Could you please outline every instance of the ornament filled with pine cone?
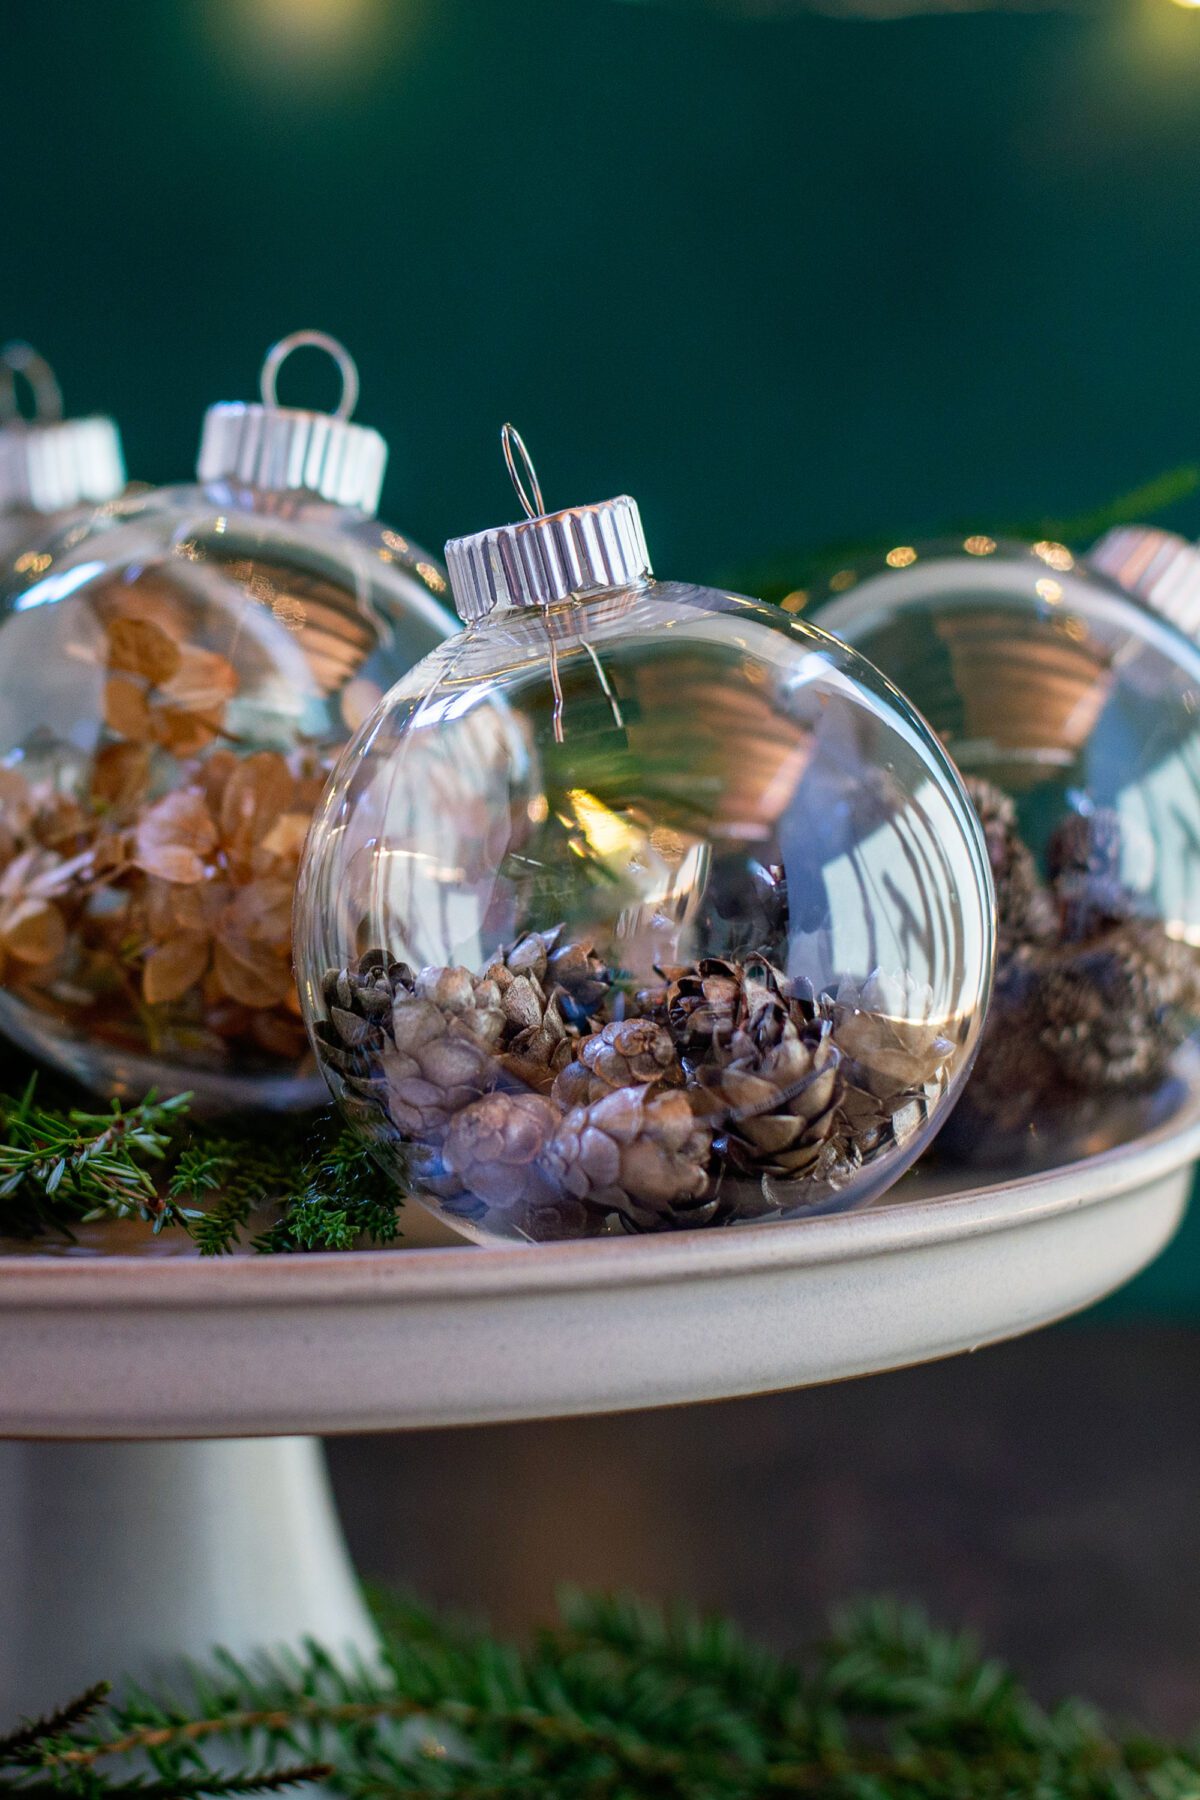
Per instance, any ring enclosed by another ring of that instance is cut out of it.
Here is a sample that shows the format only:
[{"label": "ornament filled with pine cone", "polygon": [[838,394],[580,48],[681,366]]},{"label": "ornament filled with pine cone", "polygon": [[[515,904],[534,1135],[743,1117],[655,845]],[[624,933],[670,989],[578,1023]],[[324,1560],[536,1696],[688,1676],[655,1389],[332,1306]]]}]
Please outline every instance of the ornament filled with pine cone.
[{"label": "ornament filled with pine cone", "polygon": [[446,1214],[482,1232],[542,1240],[679,1229],[804,1215],[834,1202],[867,1164],[906,1142],[944,1097],[954,1056],[953,1041],[918,1016],[912,984],[877,976],[814,997],[808,984],[791,982],[761,956],[664,967],[656,986],[636,990],[586,942],[567,943],[560,927],[525,936],[477,975],[463,967],[412,968],[372,948],[349,967],[327,971],[322,984],[325,1015],[314,1028],[318,1054],[349,1115],[368,1130],[403,1177],[434,1194]]},{"label": "ornament filled with pine cone", "polygon": [[985,830],[996,885],[999,922],[997,980],[978,1057],[958,1114],[939,1147],[940,1154],[1025,1162],[1059,1154],[1068,1137],[1090,1136],[1096,1141],[1143,1118],[1171,1080],[1172,1059],[1200,1020],[1200,956],[1192,945],[1150,915],[1121,875],[1123,828],[1115,810],[1082,802],[1055,823],[1047,839],[1044,881],[1033,853],[1019,836],[1014,803],[993,782],[968,776],[966,784]]},{"label": "ornament filled with pine cone", "polygon": [[305,848],[296,918],[301,1002],[319,1061],[344,1109],[401,1187],[481,1242],[538,1242],[762,1224],[870,1203],[896,1181],[947,1116],[977,1046],[994,952],[990,873],[975,818],[941,747],[894,690],[858,657],[789,615],[746,598],[652,578],[637,506],[629,497],[547,513],[521,441],[505,427],[504,449],[526,518],[447,545],[451,589],[467,629],[399,682],[341,758]]},{"label": "ornament filled with pine cone", "polygon": [[1059,541],[1007,542],[980,530],[943,542],[912,542],[814,589],[810,609],[819,624],[870,659],[914,703],[962,773],[983,831],[998,907],[996,980],[983,1044],[962,1102],[937,1142],[936,1153],[999,1174],[1071,1162],[1126,1141],[1170,1117],[1194,1079],[1182,1048],[1200,1023],[1200,659],[1195,553],[1161,534],[1122,527],[1083,558]]}]

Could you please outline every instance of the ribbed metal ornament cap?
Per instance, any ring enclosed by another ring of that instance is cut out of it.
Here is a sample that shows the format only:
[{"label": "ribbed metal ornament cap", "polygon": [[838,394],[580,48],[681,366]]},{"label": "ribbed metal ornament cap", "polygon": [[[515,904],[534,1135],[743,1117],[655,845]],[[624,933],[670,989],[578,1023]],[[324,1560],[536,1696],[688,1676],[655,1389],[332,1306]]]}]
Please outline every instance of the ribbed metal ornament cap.
[{"label": "ribbed metal ornament cap", "polygon": [[[352,358],[340,343],[323,332],[305,330],[292,334],[274,346],[264,363],[261,378],[262,403],[219,403],[208,409],[204,419],[197,468],[200,483],[227,481],[268,494],[307,493],[374,515],[378,505],[388,454],[385,439],[371,428],[350,421],[358,395],[358,373]],[[302,345],[324,349],[337,363],[343,382],[342,398],[334,414],[278,406],[276,395],[276,375],[285,358]]]},{"label": "ribbed metal ornament cap", "polygon": [[[507,424],[501,434],[506,463],[528,517],[521,521],[448,541],[445,558],[456,608],[463,621],[473,622],[496,610],[515,607],[546,607],[574,596],[636,584],[652,574],[637,503],[628,496],[547,513],[534,469],[519,434]],[[519,455],[529,487],[516,468]]]},{"label": "ribbed metal ornament cap", "polygon": [[1088,554],[1087,563],[1139,597],[1158,614],[1173,623],[1189,637],[1200,638],[1200,548],[1177,534],[1151,527],[1131,526],[1115,528],[1103,536]]},{"label": "ribbed metal ornament cap", "polygon": [[[61,389],[50,363],[28,344],[17,340],[0,348],[0,510],[27,509],[48,515],[84,504],[101,504],[117,497],[127,484],[119,434],[113,420],[100,416],[64,420]],[[19,380],[28,389],[32,416],[22,416],[17,389]]]},{"label": "ribbed metal ornament cap", "polygon": [[75,506],[101,504],[117,497],[127,485],[119,433],[113,420],[98,416],[50,423],[13,424],[0,429],[0,509],[26,508],[49,515]]}]

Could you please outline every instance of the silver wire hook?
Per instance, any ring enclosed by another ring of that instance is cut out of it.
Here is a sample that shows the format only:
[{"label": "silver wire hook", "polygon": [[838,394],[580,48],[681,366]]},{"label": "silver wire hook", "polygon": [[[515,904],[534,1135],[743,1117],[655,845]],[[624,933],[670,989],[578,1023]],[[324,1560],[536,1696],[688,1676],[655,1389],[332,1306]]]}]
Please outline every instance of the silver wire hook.
[{"label": "silver wire hook", "polygon": [[[535,467],[521,435],[511,423],[505,423],[501,431],[502,448],[508,473],[527,517],[532,519],[544,516],[546,509]],[[528,484],[528,491],[517,463],[518,456]]]},{"label": "silver wire hook", "polygon": [[31,422],[58,422],[63,417],[63,403],[61,389],[51,365],[28,343],[16,339],[4,345],[0,352],[0,422],[7,423],[22,418],[15,379],[19,376],[28,384],[33,407]]},{"label": "silver wire hook", "polygon": [[324,350],[337,365],[342,381],[342,394],[333,415],[347,420],[353,413],[359,394],[359,375],[354,359],[341,342],[323,331],[307,329],[294,332],[280,340],[271,348],[263,364],[260,379],[260,393],[265,406],[277,408],[277,376],[282,365],[295,350],[305,346]]}]

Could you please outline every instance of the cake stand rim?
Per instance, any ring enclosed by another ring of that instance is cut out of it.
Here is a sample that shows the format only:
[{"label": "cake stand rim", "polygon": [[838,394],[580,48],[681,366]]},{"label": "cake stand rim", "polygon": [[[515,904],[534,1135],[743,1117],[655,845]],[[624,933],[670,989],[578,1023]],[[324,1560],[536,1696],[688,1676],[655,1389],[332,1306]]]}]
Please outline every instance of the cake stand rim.
[{"label": "cake stand rim", "polygon": [[28,1252],[0,1256],[0,1307],[175,1306],[191,1302],[209,1307],[377,1304],[384,1297],[425,1299],[639,1286],[868,1259],[1022,1228],[1055,1214],[1098,1205],[1149,1184],[1200,1158],[1200,1052],[1190,1052],[1180,1069],[1188,1094],[1171,1118],[1135,1140],[1079,1161],[946,1194],[809,1219],[753,1224],[717,1233],[698,1231],[534,1245],[421,1247],[210,1258],[189,1256],[155,1259],[117,1254],[84,1259]]}]

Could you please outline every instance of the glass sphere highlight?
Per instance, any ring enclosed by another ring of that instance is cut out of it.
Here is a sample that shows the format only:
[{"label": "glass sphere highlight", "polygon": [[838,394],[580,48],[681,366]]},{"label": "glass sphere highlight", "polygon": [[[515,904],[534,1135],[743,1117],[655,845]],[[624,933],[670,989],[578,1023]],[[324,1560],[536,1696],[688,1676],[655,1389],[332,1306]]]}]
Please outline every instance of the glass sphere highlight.
[{"label": "glass sphere highlight", "polygon": [[1200,650],[1153,609],[1075,559],[1062,544],[1012,545],[977,536],[958,543],[912,546],[873,567],[841,576],[811,604],[815,621],[858,649],[903,688],[939,736],[964,776],[985,828],[999,903],[997,989],[974,1074],[939,1149],[988,1167],[1053,1165],[1120,1142],[1170,1112],[1177,1093],[1172,1061],[1200,1015]]},{"label": "glass sphere highlight", "polygon": [[[297,889],[297,963],[303,1009],[332,1091],[402,1185],[478,1241],[532,1241],[770,1221],[867,1203],[883,1193],[925,1146],[948,1113],[972,1058],[988,994],[994,949],[992,902],[983,837],[941,748],[902,697],[858,656],[808,625],[748,598],[646,579],[541,604],[501,606],[429,656],[388,694],[342,757],[315,818]],[[531,521],[540,530],[565,519],[564,556],[581,555],[587,510]],[[503,548],[483,552],[481,581],[499,580]],[[550,581],[551,564],[527,560],[523,580]]]},{"label": "glass sphere highlight", "polygon": [[[0,1031],[105,1094],[190,1091],[208,1109],[316,1104],[325,1094],[307,1045],[291,968],[293,882],[305,834],[332,761],[386,689],[451,630],[441,567],[408,539],[379,524],[368,505],[338,503],[303,483],[324,481],[319,470],[293,487],[231,473],[115,501],[42,541],[0,591]],[[246,407],[238,428],[326,433],[324,416]]]}]

